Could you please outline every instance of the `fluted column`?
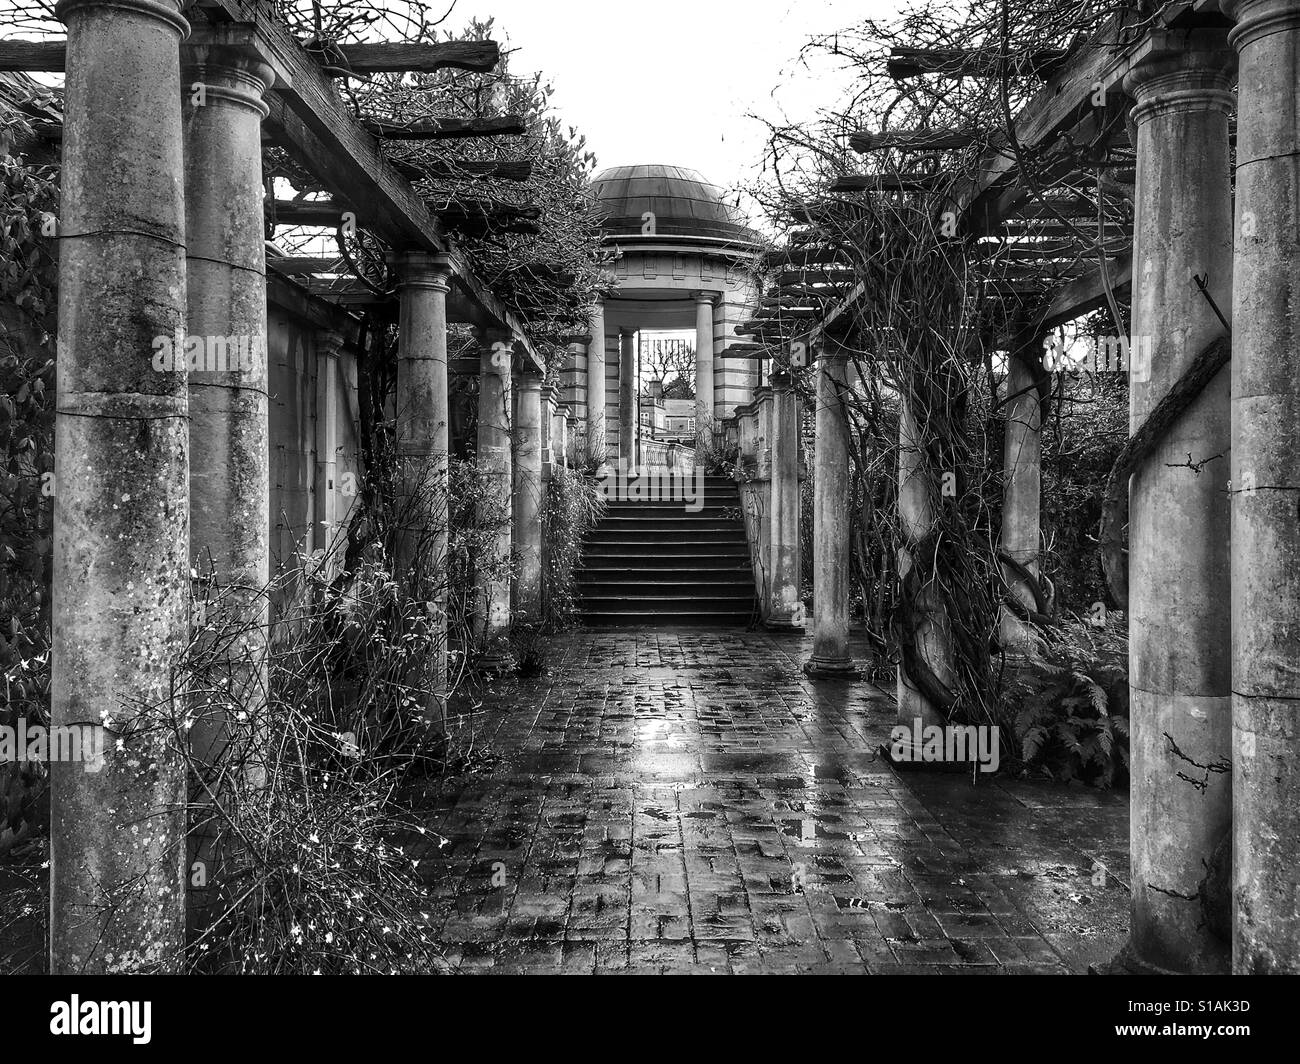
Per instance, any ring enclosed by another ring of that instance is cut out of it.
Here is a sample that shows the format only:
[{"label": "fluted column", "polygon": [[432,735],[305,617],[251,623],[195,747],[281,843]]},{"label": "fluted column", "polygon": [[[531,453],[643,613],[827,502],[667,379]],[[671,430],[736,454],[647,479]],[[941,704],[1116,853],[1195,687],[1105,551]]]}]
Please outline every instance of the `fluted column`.
[{"label": "fluted column", "polygon": [[55,10],[67,27],[59,278],[51,713],[54,727],[105,722],[103,766],[97,773],[69,761],[51,763],[51,971],[59,974],[132,970],[172,964],[184,938],[186,781],[179,747],[166,728],[130,728],[142,706],[167,706],[174,695],[174,671],[188,636],[189,557],[188,406],[186,362],[154,368],[151,361],[186,336],[186,285],[179,45],[188,28],[175,0],[64,0]]},{"label": "fluted column", "polygon": [[476,458],[481,495],[477,516],[479,527],[491,533],[483,556],[476,560],[476,634],[480,645],[482,667],[489,672],[503,667],[508,657],[507,638],[511,623],[512,479],[511,415],[512,409],[513,335],[503,330],[480,331],[480,380]]},{"label": "fluted column", "polygon": [[542,532],[541,525],[542,479],[541,429],[542,423],[542,374],[530,368],[520,374],[518,383],[517,418],[514,435],[516,446],[515,456],[513,513],[515,549],[518,559],[514,598],[516,616],[527,621],[537,621],[540,615],[542,570]]},{"label": "fluted column", "polygon": [[424,715],[426,725],[439,729],[445,717],[447,618],[446,560],[448,545],[448,491],[449,419],[446,300],[452,266],[446,256],[411,251],[396,258],[399,296],[399,323],[396,396],[396,447],[398,464],[396,571],[409,581],[408,592],[415,600],[427,602],[426,621],[432,652],[430,675],[416,678],[414,684],[425,688]]},{"label": "fluted column", "polygon": [[[1230,764],[1231,633],[1228,535],[1229,373],[1212,381],[1175,424],[1130,483],[1129,540],[1132,918],[1128,957],[1133,966],[1194,973],[1221,970],[1227,965],[1228,945],[1214,931],[1227,913],[1210,913],[1200,888],[1231,828],[1231,774],[1217,770]],[[1223,325],[1192,279],[1206,276],[1210,294],[1221,308],[1231,303],[1233,261],[1228,122],[1233,55],[1221,31],[1204,31],[1186,39],[1181,35],[1130,72],[1125,85],[1137,101],[1132,116],[1137,132],[1132,350],[1150,350],[1149,370],[1138,357],[1130,374],[1131,427],[1136,429],[1204,347],[1223,333]],[[1198,473],[1188,462],[1206,464]]]},{"label": "fluted column", "polygon": [[593,305],[591,311],[591,339],[587,351],[586,435],[588,456],[595,465],[597,473],[601,474],[607,471],[606,406],[605,326],[604,303],[598,300]]},{"label": "fluted column", "polygon": [[818,363],[815,432],[813,526],[814,569],[813,574],[814,645],[804,671],[813,677],[851,678],[857,675],[849,647],[850,522],[849,441],[845,402],[847,390],[847,353],[837,350],[823,350]]},{"label": "fluted column", "polygon": [[696,294],[695,411],[697,448],[702,440],[706,449],[711,442],[714,419],[714,347],[715,343],[714,326],[714,307],[718,298],[717,294],[712,292],[700,292]]},{"label": "fluted column", "polygon": [[638,368],[635,330],[620,327],[619,334],[619,465],[630,472],[638,467],[639,459],[637,446],[638,436],[637,384]]},{"label": "fluted column", "polygon": [[1238,973],[1300,973],[1300,521],[1296,521],[1300,495],[1300,272],[1300,99],[1300,3],[1295,0],[1241,0],[1227,6],[1238,21],[1231,38],[1239,54],[1236,178],[1236,268],[1233,298],[1232,403],[1232,557],[1234,904],[1233,970]]},{"label": "fluted column", "polygon": [[773,410],[772,417],[770,518],[771,526],[771,563],[770,603],[766,626],[775,629],[801,629],[804,623],[801,589],[799,528],[800,503],[799,490],[799,433],[798,398],[793,389],[793,381],[788,371],[780,370],[772,373]]}]

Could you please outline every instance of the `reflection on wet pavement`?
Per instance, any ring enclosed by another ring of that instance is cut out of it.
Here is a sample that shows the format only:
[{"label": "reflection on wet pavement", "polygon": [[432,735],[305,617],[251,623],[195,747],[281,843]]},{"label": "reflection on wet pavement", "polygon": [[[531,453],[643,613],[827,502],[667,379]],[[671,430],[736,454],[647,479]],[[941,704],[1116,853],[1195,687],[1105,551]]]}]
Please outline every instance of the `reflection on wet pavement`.
[{"label": "reflection on wet pavement", "polygon": [[641,630],[571,632],[555,641],[545,676],[499,686],[473,720],[477,735],[498,758],[488,773],[449,780],[422,805],[426,824],[448,840],[422,852],[420,870],[437,898],[431,916],[450,958],[465,971],[528,973],[1077,972],[1117,951],[1127,929],[1128,823],[1126,796],[1038,782],[969,779],[961,775],[894,772],[874,755],[893,723],[892,701],[867,683],[811,683],[799,670],[809,651],[806,638],[760,633]]}]

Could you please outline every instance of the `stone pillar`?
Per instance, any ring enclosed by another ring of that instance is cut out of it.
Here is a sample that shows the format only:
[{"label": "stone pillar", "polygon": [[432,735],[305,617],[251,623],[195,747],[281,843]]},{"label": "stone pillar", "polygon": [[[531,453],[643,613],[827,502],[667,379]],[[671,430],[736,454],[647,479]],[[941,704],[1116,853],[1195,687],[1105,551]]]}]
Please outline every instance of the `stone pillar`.
[{"label": "stone pillar", "polygon": [[850,651],[849,634],[850,533],[849,432],[845,406],[847,352],[823,350],[818,368],[814,462],[814,641],[812,655],[804,669],[812,677],[851,678],[858,676]]},{"label": "stone pillar", "polygon": [[800,505],[799,486],[799,403],[789,371],[779,370],[772,373],[773,409],[770,507],[771,533],[771,557],[770,604],[766,626],[775,629],[802,629],[804,622],[801,588],[799,526]]},{"label": "stone pillar", "polygon": [[714,308],[718,295],[712,292],[698,292],[696,296],[696,347],[695,412],[697,447],[702,439],[706,448],[711,441],[714,419]]},{"label": "stone pillar", "polygon": [[407,591],[418,601],[427,602],[428,635],[432,646],[431,675],[414,679],[413,685],[425,689],[425,724],[434,729],[441,728],[445,717],[447,621],[446,563],[448,544],[448,498],[449,412],[446,296],[449,291],[450,263],[446,256],[411,251],[396,258],[399,295],[399,325],[396,394],[396,449],[398,461],[397,533],[395,569],[411,581]]},{"label": "stone pillar", "polygon": [[[924,439],[909,402],[904,398],[900,405],[899,444],[899,485],[898,508],[903,544],[897,552],[897,570],[900,581],[904,581],[915,565],[915,549],[933,530],[936,519],[935,497],[939,489],[927,472],[923,451]],[[914,635],[916,654],[942,684],[951,686],[954,680],[952,632],[941,590],[923,571],[920,575],[922,585],[912,604],[916,624]],[[897,671],[896,696],[898,723],[911,730],[918,718],[924,727],[947,724],[944,713],[929,700],[901,662]],[[920,752],[912,751],[912,762],[920,761]]]},{"label": "stone pillar", "polygon": [[541,407],[542,374],[530,368],[520,375],[518,383],[515,463],[513,513],[515,549],[518,557],[518,571],[515,578],[514,599],[516,616],[527,621],[537,621],[540,617],[542,574],[542,539],[541,518],[542,500]]},{"label": "stone pillar", "polygon": [[1300,973],[1300,636],[1300,525],[1297,521],[1300,406],[1300,197],[1300,100],[1300,3],[1295,0],[1241,0],[1228,6],[1238,21],[1231,38],[1239,54],[1236,192],[1236,271],[1233,297],[1232,414],[1233,418],[1231,566],[1233,630],[1233,970],[1238,973]]},{"label": "stone pillar", "polygon": [[635,330],[620,327],[619,334],[619,465],[630,473],[639,466],[637,447],[638,437],[638,391],[637,387],[638,367]]},{"label": "stone pillar", "polygon": [[339,382],[339,359],[344,339],[336,333],[322,330],[316,338],[315,439],[316,461],[314,493],[316,501],[313,548],[326,552],[321,568],[329,580],[337,573],[342,563],[342,548],[338,544],[338,452],[340,445],[339,416],[340,397]]},{"label": "stone pillar", "polygon": [[[212,669],[196,688],[189,748],[196,760],[222,768],[207,776],[209,783],[240,770],[247,782],[261,786],[266,777],[270,565],[269,396],[261,123],[269,111],[263,97],[275,76],[251,37],[240,41],[234,28],[201,29],[184,49],[183,82],[187,293],[189,346],[190,552]],[[200,862],[215,881],[222,857],[212,851],[216,834],[205,805],[228,795],[196,795],[188,867]],[[191,887],[187,898],[191,928],[208,920],[209,890]]]},{"label": "stone pillar", "polygon": [[[1041,373],[1042,343],[1035,330],[1021,330],[1013,340],[1006,381],[1007,397],[1005,408],[1003,509],[999,543],[1001,551],[1019,563],[1037,579],[1040,571],[1040,506],[1041,498],[1042,409],[1037,384]],[[1004,604],[1000,608],[999,642],[1012,655],[1026,655],[1034,649],[1035,627]],[[1015,570],[1003,562],[1002,569],[1010,594],[1029,611],[1037,608],[1033,591]]]},{"label": "stone pillar", "polygon": [[485,329],[480,332],[480,377],[476,461],[482,496],[476,516],[481,529],[495,529],[476,571],[476,633],[482,654],[481,665],[488,672],[501,669],[508,658],[507,638],[511,621],[512,483],[512,460],[511,437],[513,338],[509,331]]},{"label": "stone pillar", "polygon": [[[1226,968],[1228,944],[1214,934],[1215,916],[1198,897],[1219,845],[1231,832],[1231,775],[1197,766],[1228,767],[1230,759],[1231,628],[1228,536],[1229,373],[1209,383],[1130,482],[1130,654],[1132,919],[1126,960],[1132,967],[1205,973]],[[1135,197],[1132,367],[1130,371],[1131,426],[1135,430],[1203,348],[1224,330],[1193,278],[1207,276],[1210,293],[1221,308],[1229,305],[1233,268],[1229,143],[1233,54],[1222,31],[1203,31],[1159,49],[1127,75],[1126,88],[1135,99],[1137,181]]]},{"label": "stone pillar", "polygon": [[595,466],[598,476],[609,471],[606,463],[607,445],[605,417],[606,409],[605,322],[603,302],[598,300],[593,306],[591,312],[591,338],[587,353],[587,387],[586,432],[588,456]]},{"label": "stone pillar", "polygon": [[174,671],[187,640],[189,577],[188,402],[183,343],[181,365],[167,361],[168,345],[186,336],[186,284],[179,42],[189,29],[175,0],[63,0],[56,12],[67,28],[59,286],[59,359],[57,388],[51,714],[54,727],[105,722],[102,769],[66,761],[51,763],[51,971],[56,974],[117,972],[172,964],[184,937],[186,782],[180,751],[165,728],[130,729],[142,706],[172,706]]}]

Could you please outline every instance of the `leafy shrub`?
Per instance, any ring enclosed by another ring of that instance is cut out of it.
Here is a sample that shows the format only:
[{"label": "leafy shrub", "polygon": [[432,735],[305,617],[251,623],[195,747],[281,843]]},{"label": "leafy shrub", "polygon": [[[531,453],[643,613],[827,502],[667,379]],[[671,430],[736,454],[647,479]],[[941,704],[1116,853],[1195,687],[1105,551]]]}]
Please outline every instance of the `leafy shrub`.
[{"label": "leafy shrub", "polygon": [[1063,625],[1058,638],[1044,645],[1043,655],[1031,659],[1028,668],[1010,681],[1008,699],[1025,772],[1034,771],[1061,781],[1079,780],[1104,789],[1127,782],[1129,714],[1126,635],[1113,613],[1106,629],[1093,630],[1074,620]]}]

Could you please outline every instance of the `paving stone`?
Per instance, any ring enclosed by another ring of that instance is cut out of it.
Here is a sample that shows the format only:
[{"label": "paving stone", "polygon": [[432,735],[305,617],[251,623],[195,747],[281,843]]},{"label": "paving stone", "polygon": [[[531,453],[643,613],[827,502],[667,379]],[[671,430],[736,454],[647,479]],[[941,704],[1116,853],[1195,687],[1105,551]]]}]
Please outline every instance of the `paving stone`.
[{"label": "paving stone", "polygon": [[[552,641],[543,677],[495,682],[473,716],[453,717],[490,756],[484,774],[452,778],[431,787],[416,805],[430,841],[416,854],[433,910],[429,920],[453,965],[466,972],[501,974],[951,974],[1079,971],[1122,941],[1128,908],[1127,803],[1125,796],[1043,783],[894,771],[876,754],[895,721],[890,696],[867,683],[814,685],[801,671],[811,640],[764,632],[636,629],[570,632]],[[1105,885],[1093,885],[1098,864],[1106,869]]]}]

